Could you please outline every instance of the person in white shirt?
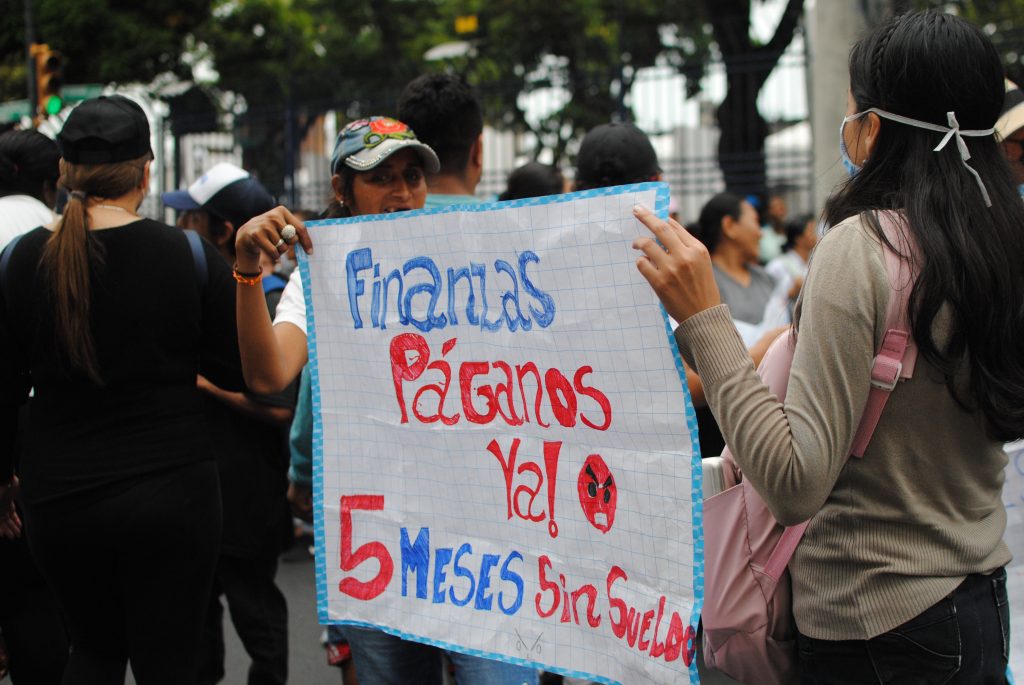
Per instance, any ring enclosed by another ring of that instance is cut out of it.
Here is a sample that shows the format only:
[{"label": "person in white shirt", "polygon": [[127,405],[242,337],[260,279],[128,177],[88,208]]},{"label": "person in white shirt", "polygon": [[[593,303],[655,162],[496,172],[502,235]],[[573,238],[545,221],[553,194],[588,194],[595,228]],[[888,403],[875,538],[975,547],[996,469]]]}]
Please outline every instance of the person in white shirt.
[{"label": "person in white shirt", "polygon": [[18,236],[40,226],[50,224],[56,218],[51,208],[55,205],[60,153],[55,142],[35,130],[14,130],[0,134],[0,250]]},{"label": "person in white shirt", "polygon": [[[237,320],[243,369],[249,389],[261,392],[277,392],[299,375],[307,360],[307,331],[306,304],[297,271],[293,273],[271,322],[258,284],[263,276],[263,262],[269,258],[275,261],[292,245],[299,242],[308,253],[314,246],[302,221],[285,207],[278,207],[245,223],[236,235]],[[327,209],[327,217],[361,216],[423,209],[428,193],[427,174],[437,174],[442,166],[433,149],[420,141],[405,123],[386,117],[375,116],[349,123],[338,135],[331,165],[335,200]],[[442,650],[409,641],[374,628],[347,625],[342,629],[351,649],[358,678],[362,683],[442,685]],[[537,672],[532,668],[445,650],[456,669],[455,678],[457,685],[537,685]]]},{"label": "person in white shirt", "polygon": [[790,291],[790,302],[794,303],[807,273],[810,254],[818,240],[817,221],[812,215],[804,215],[788,222],[785,227],[786,241],[783,253],[769,262],[765,269],[777,282],[788,281],[794,286]]}]

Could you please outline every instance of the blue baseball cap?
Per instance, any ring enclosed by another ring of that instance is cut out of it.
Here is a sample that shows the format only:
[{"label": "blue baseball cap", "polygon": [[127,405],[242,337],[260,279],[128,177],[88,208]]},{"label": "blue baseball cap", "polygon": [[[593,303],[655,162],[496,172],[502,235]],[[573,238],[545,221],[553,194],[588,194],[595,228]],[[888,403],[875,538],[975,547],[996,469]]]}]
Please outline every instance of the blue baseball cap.
[{"label": "blue baseball cap", "polygon": [[204,210],[223,221],[229,221],[236,229],[252,218],[272,209],[275,205],[275,200],[265,188],[245,170],[229,163],[220,163],[211,168],[185,190],[167,192],[162,195],[162,200],[166,206],[179,210]]},{"label": "blue baseball cap", "polygon": [[410,148],[418,152],[427,173],[435,173],[440,169],[440,164],[436,154],[430,147],[417,139],[414,132],[405,123],[389,117],[374,116],[355,121],[345,126],[337,137],[331,160],[331,171],[336,174],[341,164],[357,171],[366,171],[375,167],[399,150]]}]

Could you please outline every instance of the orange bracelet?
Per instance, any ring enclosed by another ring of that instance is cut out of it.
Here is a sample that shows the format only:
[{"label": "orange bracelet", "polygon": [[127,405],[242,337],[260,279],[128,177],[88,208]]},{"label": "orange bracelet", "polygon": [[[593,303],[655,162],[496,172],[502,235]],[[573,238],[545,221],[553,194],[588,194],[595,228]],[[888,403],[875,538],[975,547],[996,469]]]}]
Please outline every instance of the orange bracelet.
[{"label": "orange bracelet", "polygon": [[237,269],[237,262],[233,267],[233,276],[237,283],[251,286],[255,286],[262,280],[263,276],[262,266],[257,267],[260,269],[254,274],[241,272]]}]

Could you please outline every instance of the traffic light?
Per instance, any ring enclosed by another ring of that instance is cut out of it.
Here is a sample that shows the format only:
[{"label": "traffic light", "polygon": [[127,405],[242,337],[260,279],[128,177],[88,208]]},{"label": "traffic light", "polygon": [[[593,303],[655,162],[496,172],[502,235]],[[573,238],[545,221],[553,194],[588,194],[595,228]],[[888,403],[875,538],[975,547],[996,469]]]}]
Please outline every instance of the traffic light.
[{"label": "traffic light", "polygon": [[60,52],[52,49],[46,44],[33,44],[30,49],[31,54],[34,60],[36,80],[36,109],[39,116],[46,116],[59,113],[63,107],[63,101],[61,97],[61,88],[63,84],[63,58]]}]

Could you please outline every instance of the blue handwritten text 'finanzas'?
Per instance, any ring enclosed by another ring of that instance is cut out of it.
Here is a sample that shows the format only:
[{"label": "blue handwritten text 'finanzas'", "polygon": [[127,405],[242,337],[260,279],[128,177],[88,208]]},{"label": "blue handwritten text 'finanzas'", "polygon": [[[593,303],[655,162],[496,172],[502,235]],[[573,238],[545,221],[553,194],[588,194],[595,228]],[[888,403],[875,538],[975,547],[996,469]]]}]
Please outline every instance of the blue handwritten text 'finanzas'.
[{"label": "blue handwritten text 'finanzas'", "polygon": [[[374,261],[371,248],[362,248],[349,252],[346,258],[346,269],[349,305],[354,328],[362,329],[367,306],[372,328],[387,329],[389,301],[396,306],[399,324],[425,331],[459,325],[463,309],[457,302],[464,302],[465,323],[491,332],[506,327],[510,332],[531,330],[535,322],[541,329],[550,326],[555,317],[555,303],[551,295],[539,289],[526,273],[529,264],[539,264],[540,258],[532,251],[523,251],[518,255],[517,266],[503,259],[494,260],[490,288],[495,300],[488,302],[488,269],[485,264],[473,262],[467,267],[447,268],[444,276],[433,259],[425,256],[413,257],[382,277],[381,264]],[[416,297],[429,297],[427,306],[414,310],[413,302]],[[372,269],[372,285],[367,299],[367,277]],[[446,297],[447,307],[441,306],[442,295]],[[422,311],[422,318],[417,318],[414,311]]]}]

